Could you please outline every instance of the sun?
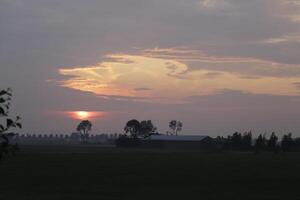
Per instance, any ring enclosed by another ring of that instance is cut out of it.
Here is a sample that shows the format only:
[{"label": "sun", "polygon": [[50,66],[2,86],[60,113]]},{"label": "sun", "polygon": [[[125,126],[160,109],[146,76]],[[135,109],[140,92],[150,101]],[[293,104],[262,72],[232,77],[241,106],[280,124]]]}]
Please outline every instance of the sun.
[{"label": "sun", "polygon": [[106,112],[98,111],[70,111],[66,112],[68,116],[74,119],[81,120],[86,120],[91,119],[100,118],[104,117],[107,113]]},{"label": "sun", "polygon": [[87,119],[91,116],[90,112],[82,111],[76,111],[75,114],[78,119]]}]

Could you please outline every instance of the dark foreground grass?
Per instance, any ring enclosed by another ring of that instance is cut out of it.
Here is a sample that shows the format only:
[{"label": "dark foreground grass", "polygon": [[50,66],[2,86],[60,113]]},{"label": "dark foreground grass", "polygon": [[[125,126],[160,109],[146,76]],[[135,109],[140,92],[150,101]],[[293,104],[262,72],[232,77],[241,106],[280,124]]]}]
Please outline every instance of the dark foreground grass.
[{"label": "dark foreground grass", "polygon": [[90,199],[101,199],[105,200],[114,199],[187,199],[216,199],[221,200],[226,199],[235,200],[274,199],[291,200],[300,199],[300,154],[267,154],[255,155],[251,153],[214,153],[192,152],[180,152],[108,148],[93,146],[64,147],[60,146],[51,147],[39,146],[26,146],[17,156],[7,158],[0,163],[0,200],[25,200],[34,199],[38,200],[75,199],[81,200]]}]

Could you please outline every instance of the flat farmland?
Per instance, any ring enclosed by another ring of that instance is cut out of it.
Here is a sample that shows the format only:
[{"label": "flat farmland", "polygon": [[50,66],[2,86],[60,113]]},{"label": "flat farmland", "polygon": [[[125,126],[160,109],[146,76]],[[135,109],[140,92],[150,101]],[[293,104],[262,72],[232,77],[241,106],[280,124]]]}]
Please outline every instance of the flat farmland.
[{"label": "flat farmland", "polygon": [[114,199],[222,199],[238,200],[269,199],[300,199],[300,153],[264,153],[257,155],[253,153],[226,152],[220,153],[183,151],[124,149],[109,147],[82,145],[77,146],[21,146],[21,151],[15,156],[6,157],[0,164],[0,199],[37,200],[76,199],[101,199],[105,200]]}]

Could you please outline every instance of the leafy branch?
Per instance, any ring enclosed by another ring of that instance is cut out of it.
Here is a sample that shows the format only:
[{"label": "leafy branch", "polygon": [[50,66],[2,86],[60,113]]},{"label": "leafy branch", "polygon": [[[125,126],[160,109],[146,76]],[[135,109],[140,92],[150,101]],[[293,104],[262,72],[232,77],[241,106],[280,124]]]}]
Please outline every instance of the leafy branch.
[{"label": "leafy branch", "polygon": [[8,153],[10,151],[7,149],[16,149],[15,145],[10,145],[9,142],[9,136],[13,136],[16,134],[14,133],[8,133],[8,131],[12,128],[22,128],[22,124],[20,122],[21,118],[18,116],[14,119],[10,118],[9,115],[10,108],[11,104],[12,95],[12,91],[9,87],[8,89],[0,91],[0,116],[3,120],[0,121],[0,159],[2,158],[2,154],[4,153]]}]

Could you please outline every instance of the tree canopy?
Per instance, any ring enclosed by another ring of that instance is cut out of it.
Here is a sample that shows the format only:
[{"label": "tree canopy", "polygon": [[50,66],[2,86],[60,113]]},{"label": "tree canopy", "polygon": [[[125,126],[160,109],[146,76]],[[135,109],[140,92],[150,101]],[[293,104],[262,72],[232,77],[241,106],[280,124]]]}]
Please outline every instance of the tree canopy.
[{"label": "tree canopy", "polygon": [[144,120],[140,122],[138,120],[134,119],[132,119],[127,122],[124,128],[125,133],[131,133],[129,134],[133,137],[147,137],[156,132],[157,130],[157,129],[153,124],[151,120]]},{"label": "tree canopy", "polygon": [[176,135],[178,135],[178,131],[179,132],[182,130],[183,124],[181,121],[173,120],[172,119],[169,123],[169,127],[171,130],[171,134]]},{"label": "tree canopy", "polygon": [[84,135],[87,135],[90,130],[91,132],[92,128],[92,123],[88,120],[84,120],[80,122],[77,127],[77,131]]},{"label": "tree canopy", "polygon": [[129,133],[132,135],[130,136],[137,137],[140,131],[140,122],[138,120],[134,119],[130,120],[126,123],[126,124],[124,128],[125,133]]}]

